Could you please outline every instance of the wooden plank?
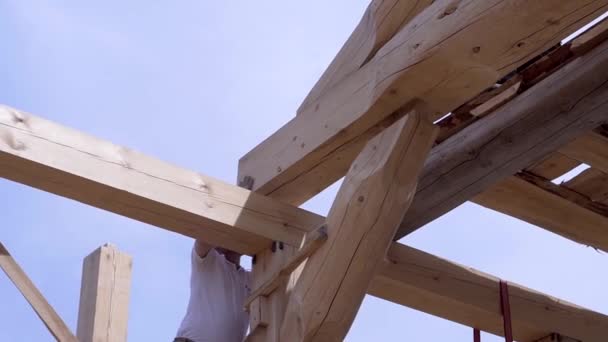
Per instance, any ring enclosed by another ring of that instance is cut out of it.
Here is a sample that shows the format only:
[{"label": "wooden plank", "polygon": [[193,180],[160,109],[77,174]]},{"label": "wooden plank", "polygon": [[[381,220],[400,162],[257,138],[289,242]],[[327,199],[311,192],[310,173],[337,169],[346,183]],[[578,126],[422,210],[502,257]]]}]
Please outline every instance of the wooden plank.
[{"label": "wooden plank", "polygon": [[78,342],[73,334],[62,319],[44,297],[27,275],[8,251],[2,243],[0,243],[0,266],[8,277],[10,279],[30,305],[49,331],[57,341],[64,342]]},{"label": "wooden plank", "polygon": [[586,196],[592,201],[605,203],[608,204],[608,174],[592,168],[590,168],[580,173],[580,174],[563,184],[563,186],[573,190]]},{"label": "wooden plank", "polygon": [[[430,104],[438,116],[447,113],[485,89],[532,57],[542,52],[608,9],[608,0],[581,0],[556,3],[551,0],[530,1],[520,0],[499,1],[475,0],[460,2],[436,1],[407,24],[362,67],[325,92],[320,98],[305,107],[304,111],[242,158],[239,164],[239,179],[249,176],[254,179],[254,190],[293,204],[300,204],[312,196],[311,190],[323,189],[343,176],[359,150],[347,152],[350,144],[399,109],[418,99]],[[325,170],[324,177],[319,178],[317,169]],[[352,148],[361,148],[361,143]],[[342,158],[333,155],[339,152]],[[297,196],[301,191],[306,196]]]},{"label": "wooden plank", "polygon": [[534,164],[526,169],[527,171],[537,175],[546,178],[544,179],[552,180],[563,175],[568,172],[580,165],[581,163],[559,152],[553,152],[544,159]]},{"label": "wooden plank", "polygon": [[84,259],[78,319],[77,335],[79,342],[127,342],[128,305],[130,290],[132,261],[130,256],[120,251],[116,247],[106,244],[93,252]]},{"label": "wooden plank", "polygon": [[542,179],[529,175],[525,177],[521,174],[503,180],[472,199],[473,202],[483,206],[523,220],[577,242],[597,248],[608,251],[608,206],[595,202],[575,192]]},{"label": "wooden plank", "polygon": [[400,238],[458,206],[498,181],[508,177],[534,163],[586,132],[608,121],[608,44],[604,43],[589,53],[573,61],[493,113],[474,123],[433,149],[425,166],[414,201],[405,216],[396,238]]},{"label": "wooden plank", "polygon": [[326,221],[329,239],[307,261],[294,289],[291,293],[281,331],[281,341],[342,341],[349,329],[361,304],[376,267],[382,260],[398,225],[414,194],[419,173],[436,136],[437,129],[427,118],[426,113],[417,109],[371,140],[354,162],[336,197]]},{"label": "wooden plank", "polygon": [[299,247],[305,232],[322,224],[316,215],[293,207],[198,173],[180,168],[134,151],[87,135],[9,107],[0,106],[0,176],[18,182],[188,236],[203,239],[213,244],[251,255],[270,245],[271,241],[277,240]]},{"label": "wooden plank", "polygon": [[431,4],[434,0],[372,0],[360,22],[344,45],[304,100],[297,114],[305,112],[306,107],[317,100],[322,94],[347,76],[361,67],[372,58],[375,53],[405,25],[420,12]]},{"label": "wooden plank", "polygon": [[561,152],[569,157],[591,166],[608,174],[608,138],[598,133],[593,132],[580,137],[560,150]]},{"label": "wooden plank", "polygon": [[[468,267],[463,266],[404,245],[394,243],[388,251],[387,260],[378,269],[378,273],[369,288],[369,294],[462,324],[477,327],[481,330],[498,335],[503,335],[498,278]],[[509,282],[509,289],[514,338],[518,341],[534,341],[555,332],[587,342],[604,342],[608,328],[608,317],[567,302]]]}]

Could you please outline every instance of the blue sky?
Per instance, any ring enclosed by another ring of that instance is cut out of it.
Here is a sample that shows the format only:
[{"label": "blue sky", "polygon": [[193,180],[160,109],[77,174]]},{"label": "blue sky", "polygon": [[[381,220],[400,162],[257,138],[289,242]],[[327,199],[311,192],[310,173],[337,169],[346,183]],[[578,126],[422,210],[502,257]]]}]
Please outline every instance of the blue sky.
[{"label": "blue sky", "polygon": [[[4,46],[0,60],[0,102],[229,182],[235,182],[238,158],[294,116],[297,107],[358,22],[368,2],[363,0],[305,1],[146,1],[0,0],[0,40]],[[71,328],[76,326],[82,259],[104,242],[111,242],[134,257],[133,282],[129,323],[129,341],[171,341],[185,310],[188,295],[189,255],[191,239],[0,179],[0,205],[3,209],[0,238]],[[402,240],[407,244],[548,293],[601,312],[608,313],[606,255],[564,239],[543,230],[468,203]],[[410,341],[471,341],[471,329],[368,296],[346,341],[387,340],[391,338]],[[48,333],[6,277],[0,276],[0,341],[53,341]],[[335,193],[335,185],[305,206],[325,215]],[[484,336],[484,341],[501,341],[496,337]]]}]

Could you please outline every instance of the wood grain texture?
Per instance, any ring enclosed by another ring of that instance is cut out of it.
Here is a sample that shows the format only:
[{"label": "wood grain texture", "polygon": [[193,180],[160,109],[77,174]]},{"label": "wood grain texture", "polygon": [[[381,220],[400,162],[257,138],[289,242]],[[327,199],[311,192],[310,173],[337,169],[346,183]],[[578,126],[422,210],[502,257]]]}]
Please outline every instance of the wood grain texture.
[{"label": "wood grain texture", "polygon": [[[502,336],[503,332],[498,278],[470,268],[440,258],[407,246],[394,243],[388,251],[387,260],[381,266],[369,289],[369,294],[469,326],[474,326],[484,331]],[[529,289],[509,281],[509,289],[514,338],[518,341],[534,341],[555,332],[586,342],[604,342],[608,331],[608,317],[556,298]]]},{"label": "wood grain texture", "polygon": [[405,216],[396,238],[400,238],[458,206],[497,182],[508,177],[534,163],[588,131],[608,121],[608,44],[604,43],[586,55],[573,61],[482,120],[477,121],[432,150],[422,175],[414,201]]},{"label": "wood grain texture", "polygon": [[80,342],[127,342],[128,309],[130,292],[132,261],[131,257],[113,246],[106,244],[96,250],[84,259],[78,318],[77,336]]},{"label": "wood grain texture", "polygon": [[30,305],[49,331],[58,342],[78,342],[76,338],[62,319],[44,297],[27,275],[8,251],[2,243],[0,243],[0,267],[17,288]]},{"label": "wood grain texture", "polygon": [[473,202],[483,206],[523,220],[577,242],[603,250],[608,252],[608,206],[593,202],[577,193],[547,181],[540,180],[532,182],[519,176],[512,176],[494,185],[472,199]]},{"label": "wood grain texture", "polygon": [[299,247],[307,230],[317,227],[321,223],[314,214],[265,197],[198,173],[180,168],[126,148],[101,140],[9,107],[0,106],[0,176],[18,182],[194,238],[200,238],[213,244],[251,255],[270,245],[276,239]]},{"label": "wood grain texture", "polygon": [[[345,174],[344,162],[332,157],[334,153],[348,149],[348,145],[383,120],[416,99],[420,99],[432,106],[436,115],[443,115],[490,86],[502,77],[601,14],[608,9],[608,0],[582,0],[562,2],[551,0],[528,1],[522,0],[499,1],[495,0],[442,0],[434,2],[406,25],[376,53],[372,59],[356,72],[350,74],[312,103],[300,114],[242,158],[239,164],[239,179],[249,175],[255,180],[253,189],[279,199],[286,194],[325,188]],[[317,178],[318,172],[309,173],[320,166],[326,171],[324,178]],[[307,199],[294,196],[290,200],[290,204],[299,204]],[[344,158],[354,158],[356,153],[344,153]],[[339,163],[335,169],[332,163]]]},{"label": "wood grain texture", "polygon": [[527,171],[550,180],[552,180],[561,176],[580,165],[580,162],[566,156],[558,151],[557,152],[553,152],[539,162],[535,163],[526,169]]},{"label": "wood grain texture", "polygon": [[571,158],[579,161],[608,174],[608,138],[598,133],[593,132],[582,136],[560,150],[560,152]]},{"label": "wood grain texture", "polygon": [[369,142],[354,162],[342,185],[326,220],[328,239],[307,261],[294,289],[291,293],[281,331],[281,341],[342,341],[352,324],[376,267],[384,256],[397,227],[415,192],[418,175],[436,136],[436,127],[427,118],[425,113],[413,111]]},{"label": "wood grain texture", "polygon": [[372,0],[365,12],[360,22],[344,45],[304,100],[297,114],[306,112],[306,107],[317,100],[323,93],[353,72],[359,69],[372,58],[375,53],[405,25],[424,9],[431,4],[434,0]]},{"label": "wood grain texture", "polygon": [[580,174],[563,184],[563,186],[573,190],[587,197],[592,201],[608,204],[608,174],[592,168],[590,168],[580,173]]}]

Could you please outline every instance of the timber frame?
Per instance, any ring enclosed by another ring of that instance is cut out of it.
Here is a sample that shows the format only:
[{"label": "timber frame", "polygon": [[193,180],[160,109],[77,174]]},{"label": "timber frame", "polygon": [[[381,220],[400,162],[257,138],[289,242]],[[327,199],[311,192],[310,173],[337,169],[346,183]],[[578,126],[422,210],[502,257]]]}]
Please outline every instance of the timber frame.
[{"label": "timber frame", "polygon": [[[359,25],[298,109],[296,117],[240,159],[237,186],[166,163],[6,106],[0,107],[0,176],[193,238],[253,256],[253,290],[243,307],[251,313],[248,341],[341,341],[346,335],[366,293],[487,332],[504,336],[499,279],[395,242],[465,202],[473,202],[530,223],[582,244],[608,252],[608,20],[601,21],[565,43],[564,39],[608,11],[608,0],[437,0],[372,0]],[[104,245],[85,260],[77,336],[73,335],[2,247],[0,251],[0,264],[23,292],[58,341],[97,341],[100,334],[112,341],[125,341],[130,258]],[[510,320],[515,341],[607,341],[608,317],[509,282]],[[346,177],[326,218],[297,207],[342,177]],[[104,299],[104,253],[111,255],[126,273],[111,283],[124,295],[111,303]],[[583,164],[589,167],[563,184],[552,181]]]}]

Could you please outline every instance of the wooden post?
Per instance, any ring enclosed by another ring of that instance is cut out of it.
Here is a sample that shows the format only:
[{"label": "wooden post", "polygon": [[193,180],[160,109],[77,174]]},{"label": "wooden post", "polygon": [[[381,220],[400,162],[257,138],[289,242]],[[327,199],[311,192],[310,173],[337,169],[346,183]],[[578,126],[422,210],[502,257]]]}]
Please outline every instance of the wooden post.
[{"label": "wooden post", "polygon": [[131,279],[132,260],[130,256],[120,251],[114,246],[107,244],[96,250],[84,259],[77,331],[77,336],[80,342],[125,342],[127,338],[128,305]]},{"label": "wooden post", "polygon": [[25,298],[45,325],[49,331],[57,341],[64,342],[77,342],[76,338],[61,318],[40,292],[14,259],[1,242],[0,245],[0,266]]},{"label": "wooden post", "polygon": [[327,219],[328,240],[308,260],[290,296],[284,320],[280,331],[281,341],[342,341],[351,326],[378,265],[383,259],[401,220],[415,193],[418,177],[436,136],[437,130],[427,116],[428,111],[421,111],[418,107],[370,141],[352,165],[333,204]]}]

